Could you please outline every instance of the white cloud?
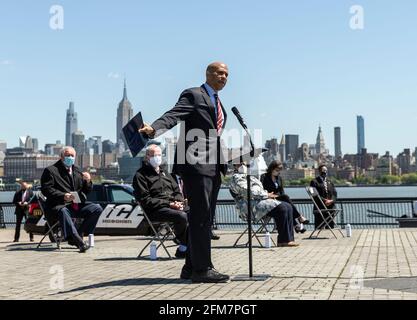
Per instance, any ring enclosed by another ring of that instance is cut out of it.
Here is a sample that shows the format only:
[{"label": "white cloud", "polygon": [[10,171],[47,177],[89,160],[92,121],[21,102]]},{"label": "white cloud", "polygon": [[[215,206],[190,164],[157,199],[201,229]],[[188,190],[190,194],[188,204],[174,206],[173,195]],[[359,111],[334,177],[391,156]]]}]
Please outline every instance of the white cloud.
[{"label": "white cloud", "polygon": [[111,79],[118,79],[120,78],[120,74],[112,72],[108,73],[107,77]]}]

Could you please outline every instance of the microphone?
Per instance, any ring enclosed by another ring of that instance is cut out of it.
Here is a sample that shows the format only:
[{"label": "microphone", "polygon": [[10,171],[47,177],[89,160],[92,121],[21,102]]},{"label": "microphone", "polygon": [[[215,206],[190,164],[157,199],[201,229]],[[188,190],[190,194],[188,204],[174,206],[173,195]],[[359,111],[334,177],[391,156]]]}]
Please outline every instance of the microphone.
[{"label": "microphone", "polygon": [[243,119],[238,109],[236,108],[238,107],[234,107],[233,106],[232,111],[240,123],[241,125],[244,129],[248,129],[246,124]]}]

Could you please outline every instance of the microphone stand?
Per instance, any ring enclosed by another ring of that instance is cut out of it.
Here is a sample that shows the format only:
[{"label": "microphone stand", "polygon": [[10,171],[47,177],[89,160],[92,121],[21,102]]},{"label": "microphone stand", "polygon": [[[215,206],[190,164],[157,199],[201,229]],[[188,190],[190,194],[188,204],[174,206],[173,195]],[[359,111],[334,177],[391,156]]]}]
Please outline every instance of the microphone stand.
[{"label": "microphone stand", "polygon": [[255,159],[255,148],[250,134],[247,127],[244,122],[239,120],[239,122],[245,131],[249,139],[250,145],[250,159],[247,165],[248,169],[247,176],[247,204],[248,212],[247,216],[248,230],[248,237],[249,259],[249,277],[246,275],[239,275],[234,277],[233,281],[265,281],[271,277],[269,274],[255,275],[253,273],[253,254],[252,237],[253,239],[252,230],[253,232],[252,225],[252,217],[251,194],[251,179],[252,175],[250,173],[250,167],[251,160]]}]

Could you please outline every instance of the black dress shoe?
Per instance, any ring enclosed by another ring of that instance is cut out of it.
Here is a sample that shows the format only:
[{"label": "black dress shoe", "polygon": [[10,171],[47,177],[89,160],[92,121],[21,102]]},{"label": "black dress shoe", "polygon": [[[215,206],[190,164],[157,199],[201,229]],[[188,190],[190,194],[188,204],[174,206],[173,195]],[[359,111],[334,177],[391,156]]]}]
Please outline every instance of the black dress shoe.
[{"label": "black dress shoe", "polygon": [[193,272],[191,278],[193,283],[227,283],[230,279],[229,275],[222,274],[212,269],[209,270],[201,272]]},{"label": "black dress shoe", "polygon": [[185,259],[186,257],[186,251],[180,251],[179,248],[178,248],[175,254],[175,257],[179,259]]},{"label": "black dress shoe", "polygon": [[181,273],[180,278],[184,280],[190,280],[192,276],[192,269],[185,265],[184,266],[182,269]]},{"label": "black dress shoe", "polygon": [[300,231],[300,229],[296,227],[295,230],[297,234],[299,233],[303,234],[308,230],[305,228],[301,229]]},{"label": "black dress shoe", "polygon": [[79,246],[79,253],[84,253],[89,249],[91,248],[87,245],[87,244],[83,242],[83,244]]},{"label": "black dress shoe", "polygon": [[219,236],[215,233],[214,232],[212,229],[211,234],[211,240],[219,240],[220,238],[220,236]]}]

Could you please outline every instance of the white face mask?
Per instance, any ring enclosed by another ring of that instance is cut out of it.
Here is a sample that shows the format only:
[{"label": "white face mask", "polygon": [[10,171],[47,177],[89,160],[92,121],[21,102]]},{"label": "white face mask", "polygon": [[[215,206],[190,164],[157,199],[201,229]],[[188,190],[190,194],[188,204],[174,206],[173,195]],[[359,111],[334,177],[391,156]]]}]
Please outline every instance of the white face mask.
[{"label": "white face mask", "polygon": [[149,163],[150,163],[152,167],[157,168],[162,164],[162,156],[155,156],[150,158]]},{"label": "white face mask", "polygon": [[238,172],[241,174],[247,174],[248,169],[247,166],[243,165],[239,167]]}]

